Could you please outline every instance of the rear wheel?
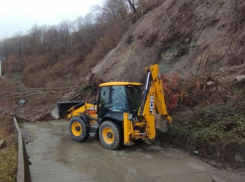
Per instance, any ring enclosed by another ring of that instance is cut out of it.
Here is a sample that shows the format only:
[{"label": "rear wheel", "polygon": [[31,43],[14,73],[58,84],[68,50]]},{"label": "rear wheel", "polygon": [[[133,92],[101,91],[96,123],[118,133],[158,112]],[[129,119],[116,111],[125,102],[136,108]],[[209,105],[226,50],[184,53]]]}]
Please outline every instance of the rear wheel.
[{"label": "rear wheel", "polygon": [[71,119],[69,125],[70,131],[70,135],[75,141],[82,142],[86,140],[89,136],[89,124],[84,122],[84,120],[78,117],[74,117],[72,118]]},{"label": "rear wheel", "polygon": [[106,121],[102,123],[99,129],[99,134],[100,140],[103,146],[108,149],[112,150],[116,150],[121,148],[123,143],[123,136],[121,127],[115,123],[114,123],[110,121]]}]

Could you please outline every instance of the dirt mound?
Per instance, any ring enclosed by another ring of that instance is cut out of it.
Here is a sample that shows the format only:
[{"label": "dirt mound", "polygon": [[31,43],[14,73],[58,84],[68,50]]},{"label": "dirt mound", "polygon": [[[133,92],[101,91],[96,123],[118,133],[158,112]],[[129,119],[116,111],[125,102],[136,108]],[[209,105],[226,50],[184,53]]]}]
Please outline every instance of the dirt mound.
[{"label": "dirt mound", "polygon": [[15,82],[12,80],[1,78],[0,81],[0,118],[4,115],[8,115],[15,116],[24,120],[29,121],[33,121],[41,119],[40,117],[47,115],[55,107],[55,103],[59,100],[61,100],[65,93],[75,92],[81,88],[79,87],[67,87],[45,88],[28,88],[18,82]]},{"label": "dirt mound", "polygon": [[[245,1],[239,0],[230,1],[228,0],[218,1],[212,0],[208,1],[196,0],[179,1],[173,0],[165,0],[161,5],[139,19],[136,23],[132,25],[123,37],[120,43],[104,57],[102,61],[92,69],[92,72],[101,75],[107,81],[115,80],[142,81],[144,77],[144,67],[154,63],[158,63],[162,72],[171,74],[177,71],[183,76],[196,75],[196,74],[208,76],[227,75],[227,68],[245,63],[245,51],[244,47],[245,33],[244,29],[245,27]],[[229,70],[229,75],[239,73]],[[245,72],[244,66],[239,72],[240,74]]]}]

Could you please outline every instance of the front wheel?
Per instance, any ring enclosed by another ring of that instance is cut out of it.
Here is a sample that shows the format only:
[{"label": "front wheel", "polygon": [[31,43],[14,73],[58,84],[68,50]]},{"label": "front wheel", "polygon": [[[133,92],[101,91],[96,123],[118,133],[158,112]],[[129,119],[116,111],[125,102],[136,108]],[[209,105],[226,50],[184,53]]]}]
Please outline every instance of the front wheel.
[{"label": "front wheel", "polygon": [[89,124],[84,122],[84,120],[79,117],[74,117],[72,118],[71,119],[69,125],[70,131],[70,135],[75,141],[82,142],[86,140],[89,136]]},{"label": "front wheel", "polygon": [[99,134],[100,140],[103,146],[108,149],[112,150],[116,150],[121,148],[123,144],[123,136],[121,127],[115,123],[110,121],[104,121],[100,126],[99,130]]}]

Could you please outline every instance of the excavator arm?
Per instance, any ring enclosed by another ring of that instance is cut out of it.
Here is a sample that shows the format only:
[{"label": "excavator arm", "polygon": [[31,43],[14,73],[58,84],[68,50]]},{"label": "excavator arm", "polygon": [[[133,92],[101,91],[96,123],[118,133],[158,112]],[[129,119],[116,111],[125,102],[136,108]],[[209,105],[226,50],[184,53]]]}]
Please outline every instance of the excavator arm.
[{"label": "excavator arm", "polygon": [[140,107],[138,115],[141,116],[154,115],[156,111],[157,110],[159,114],[166,118],[170,123],[171,125],[172,119],[168,114],[165,101],[163,87],[162,81],[160,77],[159,69],[158,65],[153,65],[146,68],[147,73],[147,77],[146,84],[144,90],[143,100]]},{"label": "excavator arm", "polygon": [[[130,143],[131,139],[154,139],[156,135],[156,126],[155,117],[156,113],[160,114],[167,121],[169,125],[172,123],[172,119],[168,114],[165,101],[162,81],[160,77],[158,65],[153,65],[146,68],[147,74],[146,83],[144,88],[143,97],[138,113],[138,115],[139,121],[131,121],[127,118],[130,118],[128,113],[124,113],[124,142],[125,144]],[[137,127],[145,128],[145,132],[141,132],[140,130],[136,130]]]},{"label": "excavator arm", "polygon": [[163,118],[167,120],[168,124],[172,124],[172,119],[168,114],[165,101],[163,87],[162,81],[160,77],[159,69],[158,65],[153,65],[146,68],[147,74],[146,84],[144,90],[143,99],[138,113],[139,117],[144,118],[144,119],[148,124],[147,132],[149,136],[148,137],[149,139],[153,139],[156,135],[155,116],[156,113],[160,114]]}]

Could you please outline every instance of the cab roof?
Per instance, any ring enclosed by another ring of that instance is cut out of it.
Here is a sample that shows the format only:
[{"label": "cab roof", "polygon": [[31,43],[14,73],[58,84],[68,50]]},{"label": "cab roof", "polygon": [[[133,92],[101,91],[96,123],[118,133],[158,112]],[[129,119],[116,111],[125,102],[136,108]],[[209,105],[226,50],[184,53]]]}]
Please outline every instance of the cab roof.
[{"label": "cab roof", "polygon": [[118,86],[131,85],[138,86],[143,85],[141,83],[133,82],[105,82],[107,83],[103,83],[99,85],[99,87],[110,86]]}]

